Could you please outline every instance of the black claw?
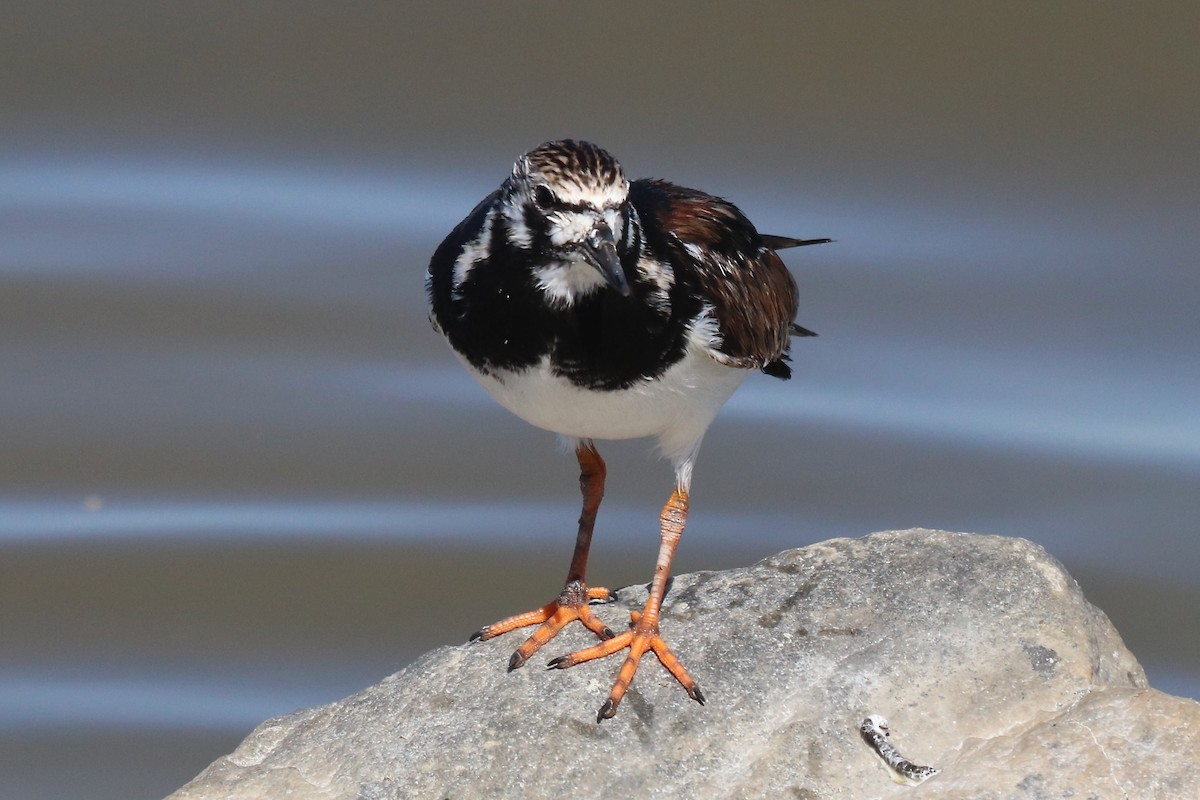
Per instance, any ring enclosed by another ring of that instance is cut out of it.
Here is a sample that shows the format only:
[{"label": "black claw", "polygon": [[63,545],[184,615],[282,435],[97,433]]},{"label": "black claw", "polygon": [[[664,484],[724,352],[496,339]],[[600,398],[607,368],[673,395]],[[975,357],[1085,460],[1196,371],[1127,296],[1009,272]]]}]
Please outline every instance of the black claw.
[{"label": "black claw", "polygon": [[615,638],[615,634],[609,627],[605,626],[601,634],[602,638],[606,640],[609,639]]},{"label": "black claw", "polygon": [[521,655],[519,651],[515,651],[511,656],[508,664],[507,671],[510,672],[524,665],[527,659]]},{"label": "black claw", "polygon": [[603,704],[598,711],[596,720],[598,724],[603,720],[612,718],[615,714],[616,707],[612,700],[608,699]]},{"label": "black claw", "polygon": [[561,656],[553,659],[549,661],[546,665],[548,669],[559,669],[563,668],[562,663],[567,660],[567,656]]},{"label": "black claw", "polygon": [[690,698],[697,702],[701,705],[705,705],[705,698],[698,685],[693,685],[687,692]]},{"label": "black claw", "polygon": [[473,642],[482,641],[485,631],[482,629],[472,634],[469,638],[469,642]]}]

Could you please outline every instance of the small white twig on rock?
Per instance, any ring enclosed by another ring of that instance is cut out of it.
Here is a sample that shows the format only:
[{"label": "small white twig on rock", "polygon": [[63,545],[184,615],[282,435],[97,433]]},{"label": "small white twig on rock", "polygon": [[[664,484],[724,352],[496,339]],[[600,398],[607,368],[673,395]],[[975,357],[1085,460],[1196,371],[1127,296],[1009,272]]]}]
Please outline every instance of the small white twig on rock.
[{"label": "small white twig on rock", "polygon": [[887,738],[890,734],[887,721],[883,716],[873,714],[864,719],[860,727],[860,733],[864,739],[889,768],[895,782],[914,786],[922,783],[940,772],[938,768],[917,765],[902,756]]}]

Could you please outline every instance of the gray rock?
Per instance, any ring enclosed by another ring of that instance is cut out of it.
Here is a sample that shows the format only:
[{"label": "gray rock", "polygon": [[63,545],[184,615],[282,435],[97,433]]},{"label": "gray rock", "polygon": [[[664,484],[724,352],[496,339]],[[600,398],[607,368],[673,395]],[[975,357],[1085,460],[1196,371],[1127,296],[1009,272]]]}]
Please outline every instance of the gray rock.
[{"label": "gray rock", "polygon": [[[562,634],[543,657],[508,675],[504,668],[519,636],[435,650],[382,683],[337,703],[266,721],[234,753],[215,762],[173,798],[496,798],[623,797],[637,795],[690,798],[888,798],[1139,798],[1196,796],[1200,785],[1200,704],[1148,689],[1143,671],[1102,612],[1089,604],[1061,565],[1030,541],[916,530],[837,540],[779,554],[749,568],[677,576],[664,606],[663,633],[704,689],[708,705],[694,704],[650,656],[646,658],[616,718],[598,725],[593,719],[619,664],[612,658],[557,672],[539,669],[540,662],[593,641],[583,628]],[[889,718],[892,743],[907,759],[942,770],[918,788],[901,785],[857,731],[869,713]],[[621,591],[621,602],[598,610],[618,630],[645,599],[644,586]]]}]

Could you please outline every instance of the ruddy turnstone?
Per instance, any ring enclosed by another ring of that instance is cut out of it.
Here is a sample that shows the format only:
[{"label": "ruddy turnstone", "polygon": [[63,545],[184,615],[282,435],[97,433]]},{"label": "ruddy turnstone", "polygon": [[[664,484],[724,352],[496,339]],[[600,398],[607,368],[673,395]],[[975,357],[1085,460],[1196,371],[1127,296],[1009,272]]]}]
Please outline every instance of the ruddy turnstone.
[{"label": "ruddy turnstone", "polygon": [[[463,364],[495,400],[523,420],[563,436],[577,454],[583,502],[574,553],[562,592],[544,607],[488,625],[471,638],[482,641],[531,624],[539,627],[510,657],[509,671],[520,667],[570,621],[578,620],[602,640],[597,645],[553,659],[547,666],[561,669],[628,649],[610,694],[598,711],[597,721],[614,716],[644,653],[651,650],[694,700],[705,703],[699,687],[660,635],[660,612],[672,559],[685,524],[693,465],[703,436],[720,408],[754,369],[787,380],[790,337],[815,335],[792,322],[798,305],[796,285],[775,250],[829,241],[761,235],[737,207],[718,197],[655,179],[628,180],[611,154],[587,141],[564,140],[545,143],[518,159],[510,176],[453,229],[433,254],[426,279],[433,326],[444,335]],[[675,466],[675,487],[660,516],[661,544],[647,602],[626,631],[616,635],[590,610],[589,602],[611,598],[609,590],[587,585],[585,573],[595,519],[604,489],[606,469],[594,440],[656,437],[661,454]]]}]

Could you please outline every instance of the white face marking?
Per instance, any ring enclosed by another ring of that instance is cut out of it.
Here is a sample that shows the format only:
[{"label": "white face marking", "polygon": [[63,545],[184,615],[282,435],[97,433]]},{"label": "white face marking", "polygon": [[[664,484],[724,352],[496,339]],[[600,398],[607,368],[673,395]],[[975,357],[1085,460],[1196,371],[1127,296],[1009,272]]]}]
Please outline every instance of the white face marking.
[{"label": "white face marking", "polygon": [[596,225],[598,221],[598,215],[589,212],[558,211],[548,213],[547,218],[549,225],[549,237],[552,244],[559,247],[574,243],[581,243],[585,241],[587,235]]},{"label": "white face marking", "polygon": [[625,227],[625,221],[620,211],[619,205],[603,209],[601,216],[615,236],[619,239]]},{"label": "white face marking", "polygon": [[[548,300],[557,305],[570,305],[578,298],[602,289],[607,284],[604,276],[592,265],[583,259],[567,257],[535,269],[533,275]],[[591,201],[598,197],[594,193],[588,196],[588,210],[551,210],[546,213],[549,244],[568,253],[571,246],[583,244],[599,223],[603,222],[613,231],[624,230],[624,220],[618,207],[599,209],[591,207]],[[529,245],[529,234],[522,220],[509,226],[521,232],[508,236],[513,243]],[[507,212],[511,221],[514,213]],[[555,195],[558,200],[562,201],[561,195]]]}]

